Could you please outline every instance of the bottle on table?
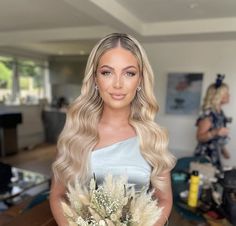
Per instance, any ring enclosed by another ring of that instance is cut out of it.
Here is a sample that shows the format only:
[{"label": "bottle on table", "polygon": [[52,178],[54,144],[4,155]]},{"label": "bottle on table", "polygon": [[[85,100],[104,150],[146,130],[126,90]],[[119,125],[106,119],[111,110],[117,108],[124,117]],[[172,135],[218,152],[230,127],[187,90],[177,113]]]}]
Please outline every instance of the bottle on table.
[{"label": "bottle on table", "polygon": [[188,205],[191,207],[197,207],[198,199],[199,187],[200,179],[198,171],[194,170],[191,175],[190,180],[189,190],[188,197]]}]

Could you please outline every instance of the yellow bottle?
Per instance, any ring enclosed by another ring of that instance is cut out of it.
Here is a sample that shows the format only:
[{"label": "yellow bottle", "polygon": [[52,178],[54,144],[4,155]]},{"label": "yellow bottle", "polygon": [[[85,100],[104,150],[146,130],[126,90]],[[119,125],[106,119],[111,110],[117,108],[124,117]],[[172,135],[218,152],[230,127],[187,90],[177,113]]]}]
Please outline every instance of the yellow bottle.
[{"label": "yellow bottle", "polygon": [[199,185],[200,179],[198,171],[193,171],[190,178],[190,182],[188,198],[188,205],[191,207],[196,207],[197,205],[198,199]]}]

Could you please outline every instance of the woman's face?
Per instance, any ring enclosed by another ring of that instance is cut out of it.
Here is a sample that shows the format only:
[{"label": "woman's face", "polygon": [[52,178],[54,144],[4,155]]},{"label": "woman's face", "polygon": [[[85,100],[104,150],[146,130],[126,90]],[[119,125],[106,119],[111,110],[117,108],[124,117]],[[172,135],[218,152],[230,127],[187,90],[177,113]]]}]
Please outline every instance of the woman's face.
[{"label": "woman's face", "polygon": [[225,88],[223,94],[222,95],[221,104],[225,104],[229,103],[230,96],[229,93],[229,89],[227,88]]},{"label": "woman's face", "polygon": [[100,95],[104,102],[104,107],[109,107],[113,109],[118,109],[130,107],[130,105],[135,96],[137,91],[137,87],[139,86],[141,78],[138,62],[135,56],[129,51],[121,47],[117,47],[110,50],[103,54],[98,64],[96,78],[96,82]]}]

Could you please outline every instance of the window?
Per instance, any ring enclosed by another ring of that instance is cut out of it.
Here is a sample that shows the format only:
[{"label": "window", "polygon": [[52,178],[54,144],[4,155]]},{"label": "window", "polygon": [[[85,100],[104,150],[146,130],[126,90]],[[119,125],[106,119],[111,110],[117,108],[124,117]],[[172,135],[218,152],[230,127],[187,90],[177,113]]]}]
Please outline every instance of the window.
[{"label": "window", "polygon": [[29,104],[37,104],[39,100],[45,98],[46,93],[49,93],[45,90],[47,84],[45,84],[46,72],[47,68],[42,64],[45,62],[38,62],[34,60],[30,59],[17,58],[0,56],[0,102],[8,104],[16,103]]},{"label": "window", "polygon": [[12,59],[13,58],[4,57],[0,56],[0,101],[1,103],[6,101],[6,100],[10,99],[12,93],[13,79]]},{"label": "window", "polygon": [[44,98],[44,83],[43,68],[42,66],[37,64],[36,62],[28,60],[22,60],[18,61],[19,84],[20,88],[20,97],[22,102],[35,103],[39,100],[38,99]]}]

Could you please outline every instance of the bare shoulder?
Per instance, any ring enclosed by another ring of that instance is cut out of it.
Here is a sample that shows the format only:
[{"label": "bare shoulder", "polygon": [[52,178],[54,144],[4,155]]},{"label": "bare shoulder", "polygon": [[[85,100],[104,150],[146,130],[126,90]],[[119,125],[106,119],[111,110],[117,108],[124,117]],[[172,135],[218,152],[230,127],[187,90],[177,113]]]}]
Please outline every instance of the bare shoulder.
[{"label": "bare shoulder", "polygon": [[101,126],[99,126],[99,140],[95,147],[95,149],[96,149],[111,145],[118,142],[128,139],[137,135],[135,131],[131,126],[120,128],[116,128]]}]

